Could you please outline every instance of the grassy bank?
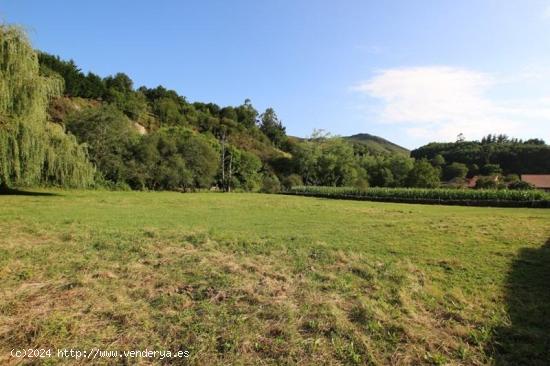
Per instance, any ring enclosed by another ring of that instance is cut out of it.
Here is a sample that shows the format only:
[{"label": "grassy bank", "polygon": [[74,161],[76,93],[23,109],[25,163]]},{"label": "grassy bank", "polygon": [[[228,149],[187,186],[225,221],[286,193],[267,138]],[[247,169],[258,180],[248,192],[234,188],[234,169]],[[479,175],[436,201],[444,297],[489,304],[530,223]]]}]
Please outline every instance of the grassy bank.
[{"label": "grassy bank", "polygon": [[[177,360],[171,364],[366,364],[547,364],[550,321],[550,210],[413,205],[336,200],[278,195],[58,191],[52,196],[0,196],[0,363],[17,364],[8,354],[12,348],[35,347],[126,350],[143,348],[175,350],[186,349],[192,354],[187,361]],[[100,359],[93,364],[112,364],[114,360]],[[73,364],[69,360],[53,359],[48,362]]]}]

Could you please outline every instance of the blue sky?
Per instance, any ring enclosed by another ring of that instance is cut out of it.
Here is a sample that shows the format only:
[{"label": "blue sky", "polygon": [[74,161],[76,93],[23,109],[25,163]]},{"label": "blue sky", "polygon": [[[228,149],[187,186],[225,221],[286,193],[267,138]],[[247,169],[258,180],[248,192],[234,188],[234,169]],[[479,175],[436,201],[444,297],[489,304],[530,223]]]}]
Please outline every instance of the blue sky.
[{"label": "blue sky", "polygon": [[132,1],[4,0],[0,5],[0,17],[4,22],[21,24],[28,29],[35,47],[76,61],[84,71],[92,71],[103,76],[124,71],[139,85],[155,86],[160,84],[179,92],[191,101],[210,101],[223,105],[237,105],[249,97],[258,110],[274,107],[290,134],[306,137],[316,127],[341,135],[363,132],[375,134],[411,148],[436,140],[454,140],[459,132],[474,140],[489,132],[502,133],[524,138],[538,136],[550,142],[550,0],[372,1],[305,1],[301,0],[245,1]]}]

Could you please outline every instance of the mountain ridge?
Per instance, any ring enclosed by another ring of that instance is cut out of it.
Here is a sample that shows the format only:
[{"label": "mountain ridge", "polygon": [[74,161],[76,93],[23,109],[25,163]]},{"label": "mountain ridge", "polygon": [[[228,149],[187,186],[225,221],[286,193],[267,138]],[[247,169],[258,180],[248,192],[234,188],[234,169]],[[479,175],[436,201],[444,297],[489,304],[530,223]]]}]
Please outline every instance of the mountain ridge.
[{"label": "mountain ridge", "polygon": [[379,153],[387,153],[391,154],[395,153],[408,156],[410,155],[410,150],[379,136],[374,135],[367,133],[358,133],[353,135],[342,137],[352,143],[357,143],[365,145],[369,151],[376,154]]}]

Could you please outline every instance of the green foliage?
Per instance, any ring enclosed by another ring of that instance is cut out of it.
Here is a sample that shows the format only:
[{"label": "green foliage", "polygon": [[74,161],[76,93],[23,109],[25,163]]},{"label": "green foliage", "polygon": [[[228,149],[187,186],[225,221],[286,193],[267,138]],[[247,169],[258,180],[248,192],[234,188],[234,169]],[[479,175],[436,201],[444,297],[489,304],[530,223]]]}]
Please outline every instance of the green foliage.
[{"label": "green foliage", "polygon": [[286,130],[277,116],[275,112],[272,108],[268,108],[260,117],[260,129],[269,139],[276,147],[281,147],[286,141]]},{"label": "green foliage", "polygon": [[47,75],[51,76],[55,75],[59,76],[64,80],[64,93],[70,96],[96,99],[103,98],[106,90],[105,83],[99,76],[92,73],[83,74],[73,60],[67,61],[61,60],[59,56],[55,56],[42,52],[38,53],[41,73]]},{"label": "green foliage", "polygon": [[446,162],[444,157],[441,154],[437,154],[434,158],[431,159],[432,166],[433,165],[437,167],[442,167],[444,166]]},{"label": "green foliage", "polygon": [[302,176],[304,183],[309,184],[338,186],[349,185],[353,185],[358,178],[366,175],[354,154],[352,145],[340,138],[314,138],[299,144],[293,146],[293,163],[297,173]]},{"label": "green foliage", "polygon": [[498,188],[499,184],[496,178],[496,176],[482,176],[477,179],[475,186],[476,189],[494,189]]},{"label": "green foliage", "polygon": [[54,184],[63,186],[82,187],[92,184],[95,169],[87,162],[85,148],[76,144],[74,138],[65,134],[61,127],[50,125],[47,121],[47,108],[50,97],[60,95],[62,88],[62,81],[58,77],[40,75],[38,57],[24,33],[17,27],[0,25],[0,185],[23,185]]},{"label": "green foliage", "polygon": [[126,180],[128,174],[126,164],[126,160],[132,145],[138,136],[127,117],[115,107],[111,106],[105,106],[97,109],[87,109],[73,114],[68,117],[66,121],[68,130],[77,137],[78,141],[87,145],[90,159],[99,169],[105,178],[113,182],[122,182]]},{"label": "green foliage", "polygon": [[137,121],[145,118],[148,108],[147,100],[143,94],[139,92],[123,92],[112,88],[107,90],[105,97],[106,101],[114,105],[118,109],[131,119]]},{"label": "green foliage", "polygon": [[481,169],[481,173],[484,175],[490,176],[491,175],[498,175],[502,173],[502,170],[499,164],[485,164]]},{"label": "green foliage", "polygon": [[343,138],[352,143],[352,144],[356,153],[360,155],[399,155],[409,157],[410,152],[406,149],[387,140],[380,137],[365,133],[362,133]]},{"label": "green foliage", "polygon": [[145,96],[148,104],[148,108],[157,120],[159,125],[164,127],[168,126],[185,125],[189,120],[196,124],[199,123],[198,117],[194,106],[188,104],[184,97],[180,96],[174,90],[168,90],[161,86],[151,89],[144,87],[138,89],[139,93]]},{"label": "green foliage", "polygon": [[261,160],[255,155],[246,151],[237,148],[230,145],[226,152],[225,165],[225,174],[227,182],[224,183],[220,178],[220,185],[225,188],[249,191],[256,191],[260,188],[261,178],[259,172],[262,166]]},{"label": "green foliage", "polygon": [[279,179],[274,175],[268,174],[264,174],[263,178],[262,179],[262,183],[261,192],[266,193],[277,193],[281,191],[281,185]]},{"label": "green foliage", "polygon": [[172,99],[166,98],[162,98],[155,101],[153,105],[154,114],[158,116],[161,126],[168,125],[177,125],[183,123],[185,120],[181,112],[180,107],[177,102]]},{"label": "green foliage", "polygon": [[422,159],[415,161],[413,168],[409,173],[407,179],[407,185],[411,187],[430,188],[434,188],[440,185],[439,174],[439,170],[431,165],[426,159]]},{"label": "green foliage", "polygon": [[[241,124],[248,129],[254,128],[256,124],[256,120],[258,113],[254,108],[251,103],[250,99],[246,99],[243,105],[239,106],[235,109],[237,116],[237,121]],[[268,137],[270,136],[266,134]],[[284,133],[284,126],[283,131]]]},{"label": "green foliage", "polygon": [[340,186],[353,184],[358,176],[358,171],[359,167],[355,158],[352,147],[342,139],[335,138],[327,140],[321,144],[321,152],[317,164],[317,180],[323,185],[329,185]]},{"label": "green foliage", "polygon": [[510,183],[520,181],[520,176],[516,174],[508,174],[503,178],[505,182]]},{"label": "green foliage", "polygon": [[282,182],[282,186],[285,190],[289,190],[291,188],[295,186],[299,186],[303,185],[303,182],[301,176],[297,174],[291,174],[283,178]]},{"label": "green foliage", "polygon": [[[258,157],[234,145],[228,145],[224,168],[227,173],[224,183],[220,177],[219,148],[214,136],[238,134],[244,128],[250,129],[250,134],[260,139],[268,140],[256,126],[257,113],[248,99],[242,106],[221,108],[214,104],[189,103],[174,91],[159,87],[152,89],[141,87],[136,91],[130,78],[122,73],[102,79],[102,98],[110,105],[94,110],[80,111],[69,116],[64,121],[79,140],[88,144],[91,158],[102,173],[107,185],[126,184],[138,189],[184,189],[209,187],[217,181],[223,186],[244,190],[256,190],[260,188],[260,178],[259,173],[262,163]],[[80,72],[72,62],[65,62],[53,56],[43,55],[43,68],[51,71],[49,66],[71,82],[78,79],[80,86],[85,85]],[[141,138],[136,134],[128,117],[148,127],[149,133]],[[71,88],[72,95],[83,95],[80,88]],[[206,134],[191,133],[188,127],[193,127]]]},{"label": "green foliage", "polygon": [[534,190],[535,188],[535,186],[527,182],[519,180],[515,180],[517,181],[514,181],[508,185],[508,189],[515,190]]},{"label": "green foliage", "polygon": [[[311,185],[349,186],[367,187],[372,186],[379,186],[394,187],[405,186],[414,164],[413,159],[400,154],[386,155],[388,154],[372,155],[366,150],[358,149],[356,144],[352,143],[345,139],[321,135],[315,135],[311,138],[300,142],[292,142],[291,147],[292,157],[291,161],[282,161],[281,164],[292,171],[283,170],[285,175],[293,173],[298,174],[302,177],[304,183]],[[282,170],[276,163],[277,169]]]},{"label": "green foliage", "polygon": [[113,76],[106,77],[104,80],[107,89],[115,90],[121,93],[128,93],[133,91],[133,82],[130,77],[123,73],[118,73]]},{"label": "green foliage", "polygon": [[[212,103],[188,103],[186,99],[173,90],[168,90],[161,86],[154,88],[141,87],[135,90],[132,79],[122,72],[102,79],[92,74],[84,76],[72,61],[66,62],[56,57],[43,54],[42,65],[44,70],[61,75],[71,87],[68,95],[89,97],[101,94],[100,98],[146,128],[149,135],[155,135],[157,130],[172,127],[196,130],[210,139],[225,140],[224,161],[220,163],[216,178],[217,185],[222,189],[257,190],[261,185],[260,169],[265,165],[265,171],[272,172],[281,178],[295,174],[305,183],[340,186],[353,185],[364,187],[371,185],[388,186],[404,186],[414,161],[406,156],[407,150],[375,136],[364,134],[347,139],[335,138],[318,133],[304,141],[288,138],[283,125],[272,108],[268,108],[258,119],[258,113],[248,98],[242,105],[221,107]],[[164,156],[155,145],[154,138],[129,138],[113,133],[113,139],[121,137],[118,149],[113,145],[110,156],[100,164],[94,151],[94,160],[108,181],[129,183],[131,187],[155,189],[207,186],[211,178],[208,173],[204,183],[190,177],[182,162],[188,159]],[[89,141],[92,149],[98,143],[89,136],[81,136],[81,141]],[[164,178],[157,181],[151,177],[156,168]],[[79,117],[71,117],[67,124],[75,126],[74,119]],[[283,149],[291,154],[282,154]],[[90,118],[83,115],[83,120]]]},{"label": "green foliage", "polygon": [[128,164],[131,168],[128,174],[128,182],[134,188],[141,189],[145,188],[157,190],[162,189],[172,190],[198,188],[208,188],[214,183],[219,163],[218,148],[214,140],[210,140],[203,136],[187,129],[179,127],[170,127],[172,128],[161,129],[154,133],[144,136],[133,148],[132,159]]},{"label": "green foliage", "polygon": [[468,168],[465,164],[461,163],[454,162],[444,167],[443,172],[443,176],[445,180],[451,180],[456,178],[461,179],[465,178],[468,173]]},{"label": "green foliage", "polygon": [[394,186],[394,177],[392,171],[386,166],[377,162],[378,164],[374,165],[370,165],[367,169],[370,178],[369,180],[371,185],[377,187],[390,187]]},{"label": "green foliage", "polygon": [[369,179],[368,180],[371,186],[388,187],[394,187],[405,186],[408,175],[412,169],[414,164],[413,160],[405,156],[396,154],[389,156],[385,155],[371,156],[366,156],[362,158],[362,165],[368,174]]},{"label": "green foliage", "polygon": [[[411,151],[411,157],[418,159],[424,158],[431,159],[438,155],[443,156],[447,163],[459,162],[471,166],[476,165],[480,167],[489,164],[499,164],[503,173],[528,174],[545,174],[550,172],[550,146],[545,144],[543,140],[537,139],[531,139],[524,141],[516,139],[511,139],[503,135],[499,136],[490,135],[479,141],[467,141],[452,143],[431,143],[415,150]],[[491,173],[486,173],[482,171],[482,174],[493,174]]]},{"label": "green foliage", "polygon": [[222,108],[220,112],[220,117],[223,118],[230,120],[236,121],[238,117],[237,114],[237,113],[233,107],[229,106]]},{"label": "green foliage", "polygon": [[83,146],[79,145],[75,137],[71,134],[67,134],[60,125],[52,123],[47,123],[46,128],[46,139],[45,143],[46,147],[44,163],[42,170],[42,182],[46,184],[51,184],[64,187],[78,188],[87,187],[93,184],[96,175],[96,171],[89,161],[87,151]]},{"label": "green foliage", "polygon": [[406,157],[402,155],[393,155],[387,159],[388,161],[390,171],[391,170],[394,180],[394,186],[398,187],[405,186],[407,178],[410,172],[414,167],[414,162],[412,158]]},{"label": "green foliage", "polygon": [[260,177],[259,176],[259,171],[261,167],[261,161],[258,157],[251,153],[245,151],[241,151],[240,158],[237,162],[238,162],[237,170],[237,174],[240,178],[241,187],[249,191],[255,191],[258,186]]},{"label": "green foliage", "polygon": [[135,189],[173,189],[209,188],[214,182],[219,165],[218,143],[213,139],[181,127],[162,128],[144,136],[139,136],[133,127],[131,122],[114,104],[100,108],[90,109],[71,115],[67,120],[68,128],[83,142],[89,146],[90,158],[98,167],[108,181],[128,184]]}]

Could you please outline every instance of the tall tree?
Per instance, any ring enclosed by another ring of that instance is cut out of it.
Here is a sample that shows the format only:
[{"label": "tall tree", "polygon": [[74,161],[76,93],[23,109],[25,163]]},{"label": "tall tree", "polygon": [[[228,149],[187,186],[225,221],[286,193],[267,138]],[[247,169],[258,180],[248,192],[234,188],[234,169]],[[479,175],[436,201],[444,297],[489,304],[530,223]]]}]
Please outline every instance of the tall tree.
[{"label": "tall tree", "polygon": [[88,163],[85,149],[78,145],[73,137],[68,135],[59,127],[47,123],[47,105],[50,97],[61,94],[63,84],[61,79],[40,75],[38,57],[23,31],[16,27],[0,24],[0,185],[5,189],[9,185],[28,185],[44,183],[51,183],[68,186],[84,186],[92,182],[94,173],[93,166]]},{"label": "tall tree", "polygon": [[258,112],[254,108],[251,103],[250,99],[246,99],[243,105],[237,107],[236,110],[238,121],[247,128],[253,128],[256,124],[256,120],[258,116]]},{"label": "tall tree", "polygon": [[103,174],[105,178],[113,182],[123,182],[126,174],[125,158],[129,153],[130,148],[137,138],[138,134],[128,119],[122,112],[111,105],[107,105],[99,108],[92,108],[77,112],[67,117],[66,122],[68,130],[77,137],[78,141],[87,145],[89,153],[90,159],[99,169]]},{"label": "tall tree", "polygon": [[269,138],[276,147],[281,147],[286,140],[286,128],[282,124],[282,123],[277,116],[273,108],[267,108],[265,112],[260,116],[260,128],[263,133]]},{"label": "tall tree", "polygon": [[407,181],[407,184],[412,187],[431,188],[436,188],[440,183],[439,174],[439,170],[431,165],[429,161],[425,159],[421,159],[415,161],[413,169],[409,173]]}]

